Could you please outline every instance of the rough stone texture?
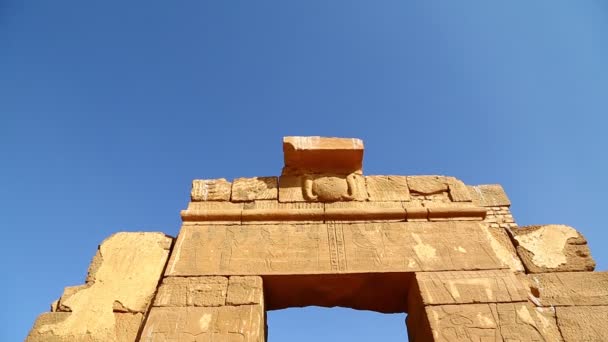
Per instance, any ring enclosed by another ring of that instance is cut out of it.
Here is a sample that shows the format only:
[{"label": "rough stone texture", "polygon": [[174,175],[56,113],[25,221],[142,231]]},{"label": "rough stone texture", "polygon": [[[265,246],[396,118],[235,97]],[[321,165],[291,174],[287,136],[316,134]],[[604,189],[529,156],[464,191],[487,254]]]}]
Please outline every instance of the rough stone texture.
[{"label": "rough stone texture", "polygon": [[347,175],[329,174],[325,174],[315,175],[311,174],[296,176],[281,176],[279,182],[279,202],[302,202],[306,201],[315,202],[360,201],[367,199],[367,193],[364,178],[360,175],[352,173]]},{"label": "rough stone texture", "polygon": [[296,224],[317,223],[323,220],[324,212],[324,204],[317,202],[293,202],[283,203],[275,201],[262,200],[246,203],[243,210],[242,217],[242,224],[277,224],[277,221],[287,224]]},{"label": "rough stone texture", "polygon": [[510,201],[501,185],[495,184],[485,185],[469,186],[469,191],[474,203],[482,206],[489,207],[496,207],[505,206],[507,207],[511,205]]},{"label": "rough stone texture", "polygon": [[265,338],[264,307],[260,305],[243,305],[239,306],[203,307],[153,307],[141,335],[140,342],[182,342],[205,341],[240,342],[263,342]]},{"label": "rough stone texture", "polygon": [[369,222],[398,222],[406,220],[407,214],[403,202],[393,201],[375,202],[351,201],[349,202],[334,202],[325,204],[325,221],[356,222],[364,221]]},{"label": "rough stone texture", "polygon": [[263,304],[263,297],[262,278],[255,276],[230,276],[226,303],[230,305]]},{"label": "rough stone texture", "polygon": [[466,185],[460,180],[456,178],[452,177],[447,177],[448,188],[450,197],[453,202],[472,202],[472,197]]},{"label": "rough stone texture", "polygon": [[530,274],[526,276],[527,284],[533,297],[532,299],[537,305],[544,306],[563,306],[586,305],[604,305],[608,306],[608,272],[560,272],[556,273]]},{"label": "rough stone texture", "polygon": [[276,200],[278,197],[278,177],[254,177],[252,178],[238,178],[233,181],[232,186],[231,200],[235,202],[243,202],[257,200]]},{"label": "rough stone texture", "polygon": [[[432,331],[432,336],[435,341],[563,341],[551,312],[542,312],[526,303],[501,303],[495,304],[442,305],[425,307],[425,312]],[[431,339],[425,338],[419,338],[425,341]]]},{"label": "rough stone texture", "polygon": [[516,250],[511,241],[506,230],[502,228],[494,228],[490,227],[485,230],[486,233],[490,242],[490,246],[502,262],[509,266],[510,269],[515,272],[524,272],[524,267],[520,259],[517,254]]},{"label": "rough stone texture", "polygon": [[591,256],[587,243],[583,236],[571,227],[563,225],[545,225],[541,226],[532,226],[515,229],[511,231],[513,235],[517,251],[528,273],[539,273],[555,271],[591,271],[595,268],[595,263]]},{"label": "rough stone texture", "polygon": [[508,207],[486,207],[486,217],[483,221],[489,224],[487,225],[492,228],[504,228],[505,230],[509,230],[517,228],[518,226],[515,222],[513,217]]},{"label": "rough stone texture", "polygon": [[143,313],[113,313],[114,321],[111,332],[107,335],[101,336],[93,334],[71,335],[54,334],[53,330],[48,329],[49,326],[57,326],[68,320],[72,314],[68,312],[50,312],[41,314],[37,319],[32,329],[26,339],[27,342],[94,342],[109,341],[126,342],[135,341],[141,324],[143,320]]},{"label": "rough stone texture", "polygon": [[410,191],[413,192],[424,195],[437,194],[435,193],[447,192],[449,189],[447,182],[443,176],[425,176],[408,176],[407,181]]},{"label": "rough stone texture", "polygon": [[128,341],[125,336],[131,336],[133,331],[137,333],[139,322],[135,327],[133,322],[141,320],[141,316],[120,316],[125,322],[116,319],[115,311],[142,313],[146,311],[154,293],[169,253],[172,239],[161,233],[118,233],[105,240],[100,246],[90,268],[86,286],[67,288],[60,301],[59,307],[72,311],[65,314],[57,312],[40,318],[30,334],[30,341],[42,340],[71,341]]},{"label": "rough stone texture", "polygon": [[574,307],[556,307],[557,323],[565,341],[597,341],[599,342],[608,341],[608,306],[578,306]]},{"label": "rough stone texture", "polygon": [[231,193],[231,183],[222,177],[221,179],[201,179],[193,180],[192,184],[191,197],[191,201],[229,201]]},{"label": "rough stone texture", "polygon": [[418,222],[348,223],[330,222],[325,224],[291,225],[286,224],[233,226],[183,225],[166,271],[166,276],[219,275],[242,275],[381,272],[401,272],[451,270],[497,269],[508,267],[490,247],[491,241],[486,229],[476,222],[451,221],[447,222]]},{"label": "rough stone texture", "polygon": [[310,137],[284,137],[283,142],[284,161],[285,163],[282,175],[293,174],[326,173],[349,174],[354,172],[361,173],[364,147],[363,143],[360,139],[350,138]]},{"label": "rough stone texture", "polygon": [[416,273],[416,280],[422,299],[424,305],[453,304],[490,303],[509,302],[518,302],[527,300],[527,291],[523,284],[517,279],[513,273],[507,270],[490,270],[486,271],[460,271],[438,272],[422,272]]},{"label": "rough stone texture", "polygon": [[406,176],[396,176],[369,176],[365,177],[368,196],[370,201],[410,201],[410,195]]},{"label": "rough stone texture", "polygon": [[228,287],[228,277],[212,276],[214,277],[170,277],[164,278],[156,296],[153,306],[163,307],[186,306],[225,306]]}]

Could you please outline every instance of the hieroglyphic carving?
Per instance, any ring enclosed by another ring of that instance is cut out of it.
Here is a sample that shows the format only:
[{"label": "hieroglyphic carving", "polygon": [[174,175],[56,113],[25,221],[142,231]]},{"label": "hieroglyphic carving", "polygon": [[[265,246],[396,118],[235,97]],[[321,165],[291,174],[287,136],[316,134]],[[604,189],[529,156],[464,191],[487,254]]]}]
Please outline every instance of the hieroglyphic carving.
[{"label": "hieroglyphic carving", "polygon": [[367,195],[364,178],[359,174],[352,173],[347,175],[337,174],[312,174],[297,176],[281,176],[279,182],[279,202],[299,202],[304,201],[317,202],[356,201],[361,201],[366,199]]},{"label": "hieroglyphic carving", "polygon": [[264,309],[262,305],[241,305],[239,306],[204,307],[153,307],[150,312],[144,328],[142,332],[140,341],[147,342],[219,341],[234,342],[264,342]]},{"label": "hieroglyphic carving", "polygon": [[222,177],[221,179],[196,179],[192,181],[191,200],[194,201],[229,201],[231,192],[231,183]]},{"label": "hieroglyphic carving", "polygon": [[183,226],[167,269],[166,276],[211,275],[316,274],[354,272],[377,272],[390,271],[399,272],[507,268],[489,246],[488,236],[479,223],[471,221],[419,222],[398,222],[344,223],[331,221],[326,224],[270,224],[234,226],[191,224]]},{"label": "hieroglyphic carving", "polygon": [[557,323],[565,341],[569,342],[582,341],[608,341],[608,310],[608,306],[573,306],[569,307],[556,307]]},{"label": "hieroglyphic carving", "polygon": [[434,340],[439,341],[542,341],[558,341],[562,340],[554,320],[533,308],[527,303],[505,303],[503,304],[435,305],[426,307],[426,313],[431,327]]},{"label": "hieroglyphic carving", "polygon": [[345,271],[347,268],[346,261],[344,236],[343,225],[334,221],[328,221],[327,224],[327,228],[329,247],[329,252],[331,268],[333,271],[340,272]]},{"label": "hieroglyphic carving", "polygon": [[[363,271],[374,269],[379,271],[386,270],[401,270],[405,271],[428,270],[451,270],[504,268],[503,263],[499,260],[491,249],[487,247],[488,243],[487,237],[480,225],[474,222],[423,222],[363,223],[349,224],[348,229],[344,228],[346,252],[350,272]],[[456,241],[453,236],[459,236]]]},{"label": "hieroglyphic carving", "polygon": [[416,279],[418,288],[422,301],[425,305],[458,304],[504,302],[520,302],[527,301],[527,292],[522,282],[520,282],[510,270],[487,270],[483,271],[457,271],[435,272],[416,272]]},{"label": "hieroglyphic carving", "polygon": [[608,272],[556,272],[554,273],[528,274],[525,278],[530,288],[533,296],[535,297],[534,301],[537,305],[548,306],[599,305],[604,305],[608,306]]},{"label": "hieroglyphic carving", "polygon": [[167,269],[166,275],[261,274],[274,274],[313,273],[318,272],[326,273],[331,270],[329,264],[327,232],[324,224],[292,225],[263,224],[259,225],[230,226],[190,225],[183,226]]}]

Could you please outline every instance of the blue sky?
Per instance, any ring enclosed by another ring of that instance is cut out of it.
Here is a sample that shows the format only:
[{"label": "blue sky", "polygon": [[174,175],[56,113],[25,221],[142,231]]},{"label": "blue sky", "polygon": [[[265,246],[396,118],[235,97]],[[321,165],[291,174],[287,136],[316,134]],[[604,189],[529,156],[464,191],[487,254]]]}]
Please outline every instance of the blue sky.
[{"label": "blue sky", "polygon": [[[589,240],[599,270],[608,270],[607,233],[604,217],[608,187],[607,135],[608,83],[608,4],[604,1],[292,1],[102,1],[4,1],[0,2],[0,225],[5,243],[0,252],[3,299],[1,341],[22,341],[34,320],[69,285],[82,284],[95,249],[104,238],[117,231],[162,231],[175,236],[180,226],[179,211],[187,205],[191,178],[206,178],[279,175],[282,164],[281,137],[285,135],[319,135],[363,138],[366,145],[365,174],[451,174],[470,184],[502,183],[511,199],[518,224],[564,223],[578,228]],[[345,310],[292,309],[269,314],[270,341],[346,340],[353,341],[404,341],[403,317]]]}]

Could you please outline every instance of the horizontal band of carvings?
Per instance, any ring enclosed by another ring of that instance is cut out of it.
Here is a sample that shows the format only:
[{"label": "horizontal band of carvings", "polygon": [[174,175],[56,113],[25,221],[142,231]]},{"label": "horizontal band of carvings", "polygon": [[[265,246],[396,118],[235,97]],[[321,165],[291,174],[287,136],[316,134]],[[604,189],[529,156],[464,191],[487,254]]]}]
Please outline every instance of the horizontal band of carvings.
[{"label": "horizontal band of carvings", "polygon": [[197,210],[181,210],[182,221],[303,221],[320,221],[339,220],[343,221],[378,220],[410,220],[414,219],[443,220],[455,219],[470,220],[483,220],[486,215],[486,209],[478,207],[450,207],[428,208],[418,208],[334,208],[294,209],[251,209]]}]

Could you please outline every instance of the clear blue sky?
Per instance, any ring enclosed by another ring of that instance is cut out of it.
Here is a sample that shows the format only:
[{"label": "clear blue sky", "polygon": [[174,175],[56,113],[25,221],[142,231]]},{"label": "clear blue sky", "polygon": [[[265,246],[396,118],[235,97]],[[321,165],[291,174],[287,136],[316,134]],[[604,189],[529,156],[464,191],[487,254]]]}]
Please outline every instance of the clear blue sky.
[{"label": "clear blue sky", "polygon": [[[0,221],[4,246],[0,249],[2,304],[0,341],[22,341],[34,320],[67,286],[83,283],[87,267],[100,241],[116,231],[162,231],[175,236],[180,226],[179,211],[187,205],[191,178],[279,175],[282,164],[281,137],[285,135],[315,135],[361,137],[366,143],[365,170],[366,174],[445,174],[457,176],[470,184],[501,183],[510,195],[516,220],[521,224],[562,223],[576,227],[589,239],[599,271],[608,269],[606,210],[608,190],[607,130],[608,98],[608,1],[353,1],[42,1],[4,0],[0,2]],[[268,315],[271,341],[340,341],[405,340],[403,317],[345,310],[293,309]]]}]

